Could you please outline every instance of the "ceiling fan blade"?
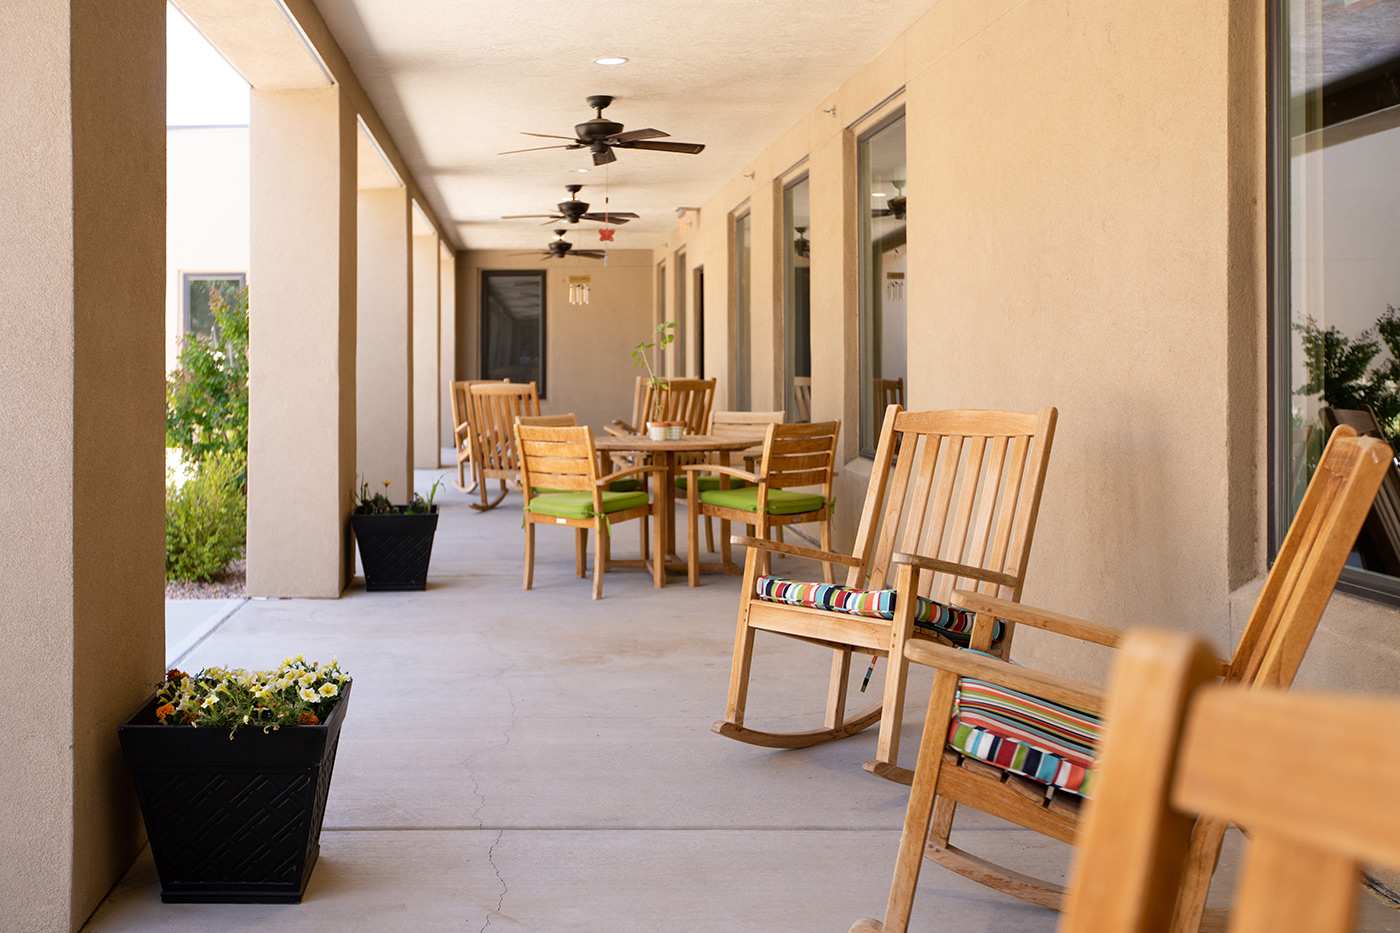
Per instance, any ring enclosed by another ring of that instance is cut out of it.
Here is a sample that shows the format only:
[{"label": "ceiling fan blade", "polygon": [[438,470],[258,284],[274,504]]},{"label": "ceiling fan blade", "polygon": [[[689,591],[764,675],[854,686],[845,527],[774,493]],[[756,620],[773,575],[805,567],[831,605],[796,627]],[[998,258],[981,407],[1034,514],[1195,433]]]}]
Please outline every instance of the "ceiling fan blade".
[{"label": "ceiling fan blade", "polygon": [[640,219],[640,215],[629,212],[590,212],[582,215],[582,219],[603,223],[620,224],[626,223],[631,219]]},{"label": "ceiling fan blade", "polygon": [[598,166],[608,164],[616,161],[616,157],[610,146],[605,146],[598,150],[593,151],[593,165]]},{"label": "ceiling fan blade", "polygon": [[705,148],[704,144],[640,140],[629,142],[620,142],[616,144],[623,148],[630,148],[693,154],[698,154]]},{"label": "ceiling fan blade", "polygon": [[576,137],[562,136],[551,134],[543,134],[527,132],[522,131],[522,135],[526,135],[541,138],[550,138],[567,140],[571,142],[576,142]]},{"label": "ceiling fan blade", "polygon": [[605,252],[598,250],[571,250],[565,255],[591,259],[603,259]]},{"label": "ceiling fan blade", "polygon": [[553,219],[562,216],[555,214],[533,214],[529,215],[502,215],[501,219],[520,219],[549,218]]},{"label": "ceiling fan blade", "polygon": [[641,129],[623,132],[607,137],[608,141],[613,142],[626,142],[670,136],[668,134],[653,128]]},{"label": "ceiling fan blade", "polygon": [[581,148],[576,145],[557,145],[555,146],[537,147],[517,150],[513,150],[497,153],[500,154],[512,154],[533,151],[540,151],[548,149],[558,149]]},{"label": "ceiling fan blade", "polygon": [[529,250],[531,251],[513,252],[507,255],[514,256],[522,256],[539,255],[541,251],[537,250]]}]

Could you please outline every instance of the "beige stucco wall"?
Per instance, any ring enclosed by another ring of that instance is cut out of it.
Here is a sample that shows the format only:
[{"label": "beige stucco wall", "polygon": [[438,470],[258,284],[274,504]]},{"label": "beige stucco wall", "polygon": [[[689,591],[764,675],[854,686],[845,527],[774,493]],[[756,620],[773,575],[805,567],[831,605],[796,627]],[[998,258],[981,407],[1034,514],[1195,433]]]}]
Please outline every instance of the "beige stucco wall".
[{"label": "beige stucco wall", "polygon": [[413,462],[417,469],[433,469],[440,465],[439,429],[441,392],[439,339],[440,335],[439,317],[441,308],[439,298],[441,280],[439,242],[435,234],[413,236],[412,251],[413,277],[413,408],[411,421],[413,433]]},{"label": "beige stucco wall", "polygon": [[441,304],[439,315],[439,431],[438,446],[449,450],[455,446],[450,383],[457,378],[456,263],[456,255],[446,243],[439,243],[440,256],[438,269],[439,285],[438,292]]},{"label": "beige stucco wall", "polygon": [[[458,342],[460,358],[465,361],[465,378],[477,378],[480,371],[480,274],[482,270],[537,271],[542,265],[547,273],[545,337],[546,395],[540,402],[543,413],[575,413],[579,422],[598,430],[615,419],[630,419],[636,374],[630,362],[630,350],[652,330],[655,270],[648,250],[609,250],[607,262],[582,259],[549,260],[543,263],[533,256],[510,255],[512,251],[466,251],[458,255]],[[589,304],[569,305],[567,277],[584,274],[591,276]]]},{"label": "beige stucco wall", "polygon": [[364,481],[376,493],[387,480],[390,500],[407,503],[412,489],[412,377],[413,291],[410,206],[405,188],[376,188],[357,192],[356,322],[356,460],[357,486]]},{"label": "beige stucco wall", "polygon": [[[1204,8],[1181,0],[1149,5],[1059,0],[945,0],[705,202],[696,228],[657,244],[653,262],[686,248],[688,266],[706,269],[706,373],[729,385],[730,214],[747,199],[755,220],[754,330],[781,335],[781,294],[771,194],[777,179],[804,157],[811,182],[813,418],[841,417],[848,460],[838,481],[837,539],[849,542],[869,470],[854,448],[858,393],[855,169],[854,122],[903,88],[873,119],[902,106],[907,119],[909,180],[909,403],[911,407],[1060,408],[1060,423],[1024,597],[1029,602],[1119,625],[1152,624],[1202,633],[1224,652],[1238,635],[1240,603],[1264,572],[1265,443],[1263,6],[1255,0]],[[1314,681],[1342,685],[1349,666],[1369,669],[1368,683],[1394,682],[1400,639],[1394,611],[1338,596],[1319,634]],[[1082,677],[1100,679],[1108,656],[1032,633],[1018,637],[1018,656]],[[781,356],[754,355],[754,390],[783,381]]]},{"label": "beige stucco wall", "polygon": [[165,372],[175,369],[183,327],[182,275],[188,273],[247,273],[249,265],[249,134],[248,127],[172,127],[167,132],[167,202],[165,322],[166,326]]},{"label": "beige stucco wall", "polygon": [[76,930],[139,849],[142,832],[114,727],[137,707],[159,675],[162,657],[163,439],[162,330],[164,239],[164,4],[153,0],[120,4],[80,0],[69,4],[26,2],[8,12],[25,27],[0,33],[0,85],[25,91],[0,97],[0,204],[0,236],[8,246],[0,274],[0,433],[0,474],[30,508],[8,510],[0,579],[0,695],[9,714],[0,721],[0,785],[0,897],[7,931]]}]

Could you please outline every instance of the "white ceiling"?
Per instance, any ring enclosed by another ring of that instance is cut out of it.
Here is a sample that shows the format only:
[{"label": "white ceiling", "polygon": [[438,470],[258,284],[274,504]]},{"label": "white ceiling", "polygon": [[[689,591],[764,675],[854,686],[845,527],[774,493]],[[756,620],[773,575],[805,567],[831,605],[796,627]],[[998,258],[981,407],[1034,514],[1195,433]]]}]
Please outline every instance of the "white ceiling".
[{"label": "white ceiling", "polygon": [[[610,209],[643,215],[617,231],[614,248],[652,248],[676,227],[676,208],[699,206],[913,23],[933,0],[518,0],[511,2],[463,0],[317,0],[318,8],[391,133],[431,206],[468,249],[544,247],[555,224],[529,220],[501,221],[499,215],[545,213],[567,197],[565,184],[583,183],[582,199],[601,211],[607,191]],[[632,130],[654,126],[678,141],[705,143],[701,155],[622,149],[615,164],[595,168],[587,150],[554,150],[498,156],[498,152],[552,143],[519,134],[523,131],[570,136],[574,125],[594,116],[583,100],[594,93],[617,98],[604,115]],[[584,221],[568,237],[579,247],[596,246],[598,225]],[[591,63],[598,56],[626,56],[630,63],[609,68]]]}]

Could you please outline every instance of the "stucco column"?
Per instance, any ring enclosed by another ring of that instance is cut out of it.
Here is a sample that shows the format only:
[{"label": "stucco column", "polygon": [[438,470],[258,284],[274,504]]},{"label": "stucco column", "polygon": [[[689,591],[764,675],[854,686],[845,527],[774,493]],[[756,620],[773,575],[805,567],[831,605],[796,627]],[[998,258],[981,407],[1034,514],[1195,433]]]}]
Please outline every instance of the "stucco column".
[{"label": "stucco column", "polygon": [[391,482],[387,493],[392,501],[406,503],[412,494],[412,296],[411,221],[409,196],[404,188],[359,190],[358,194],[358,282],[357,291],[358,321],[355,380],[357,388],[356,470],[362,480],[377,492],[385,479]]},{"label": "stucco column", "polygon": [[11,498],[0,547],[0,701],[7,713],[0,721],[0,902],[6,931],[77,930],[144,843],[139,818],[114,729],[149,693],[163,662],[163,526],[164,62],[165,4],[159,0],[46,2],[21,0],[6,9],[11,28],[0,29],[0,99],[0,230],[0,333],[0,475]]},{"label": "stucco column", "polygon": [[356,116],[338,87],[311,90],[253,91],[250,134],[251,240],[250,285],[250,421],[247,588],[250,595],[337,597],[351,572],[348,520],[355,477]]},{"label": "stucco column", "polygon": [[751,202],[750,214],[752,227],[751,326],[752,410],[772,410],[785,408],[783,322],[784,257],[782,190],[780,181],[774,180],[755,189]]},{"label": "stucco column", "polygon": [[439,333],[441,272],[438,237],[434,234],[414,236],[413,241],[413,461],[415,468],[434,469],[440,466],[439,424],[441,413],[441,394]]},{"label": "stucco column", "polygon": [[455,255],[447,243],[442,243],[440,249],[439,276],[439,296],[440,300],[439,325],[440,372],[439,377],[440,432],[438,442],[440,448],[453,448],[455,444],[450,393],[450,381],[457,379],[456,340],[456,262]]}]

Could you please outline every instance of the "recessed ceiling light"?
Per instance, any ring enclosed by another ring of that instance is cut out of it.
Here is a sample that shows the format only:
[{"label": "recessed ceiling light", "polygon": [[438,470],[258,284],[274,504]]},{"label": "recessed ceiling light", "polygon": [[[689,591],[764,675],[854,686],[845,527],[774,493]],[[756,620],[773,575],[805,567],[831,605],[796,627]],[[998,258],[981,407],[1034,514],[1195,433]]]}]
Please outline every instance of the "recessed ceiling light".
[{"label": "recessed ceiling light", "polygon": [[624,57],[610,56],[606,57],[602,57],[592,60],[594,64],[606,66],[612,66],[621,65],[626,63],[630,60]]},{"label": "recessed ceiling light", "polygon": [[872,197],[879,198],[884,198],[888,196],[885,193],[877,192],[872,193]]},{"label": "recessed ceiling light", "polygon": [[567,170],[572,173],[588,173],[590,170],[586,168],[576,168]]}]

